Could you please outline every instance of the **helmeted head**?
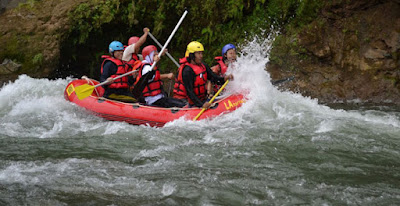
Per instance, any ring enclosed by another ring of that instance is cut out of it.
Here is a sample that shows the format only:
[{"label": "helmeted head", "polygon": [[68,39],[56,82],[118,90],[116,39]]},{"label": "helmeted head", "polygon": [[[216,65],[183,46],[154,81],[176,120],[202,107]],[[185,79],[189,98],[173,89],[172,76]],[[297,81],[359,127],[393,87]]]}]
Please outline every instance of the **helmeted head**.
[{"label": "helmeted head", "polygon": [[200,42],[196,41],[194,41],[190,42],[187,46],[187,49],[185,55],[186,58],[187,56],[188,58],[189,54],[201,51],[204,51],[204,47],[203,46]]},{"label": "helmeted head", "polygon": [[228,50],[233,49],[236,51],[236,48],[233,44],[229,43],[230,44],[226,44],[222,49],[222,54],[223,58],[224,56],[227,52]]},{"label": "helmeted head", "polygon": [[122,43],[118,41],[114,41],[110,43],[109,48],[109,53],[112,54],[114,53],[112,52],[124,50],[124,47]]},{"label": "helmeted head", "polygon": [[140,38],[136,36],[131,36],[133,37],[130,37],[128,41],[128,45],[131,45],[139,41]]},{"label": "helmeted head", "polygon": [[151,54],[151,52],[156,51],[157,51],[157,48],[153,45],[149,45],[145,47],[144,47],[142,51],[142,55],[144,60],[146,57],[147,56]]}]

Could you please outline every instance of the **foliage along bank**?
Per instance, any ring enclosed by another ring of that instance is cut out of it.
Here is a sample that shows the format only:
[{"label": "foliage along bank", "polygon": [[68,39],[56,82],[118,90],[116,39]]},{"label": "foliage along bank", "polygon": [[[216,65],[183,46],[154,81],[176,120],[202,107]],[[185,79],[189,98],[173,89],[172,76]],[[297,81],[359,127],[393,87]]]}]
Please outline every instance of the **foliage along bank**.
[{"label": "foliage along bank", "polygon": [[[307,96],[315,97],[324,102],[353,99],[372,100],[376,102],[391,101],[400,102],[399,96],[399,32],[398,1],[363,0],[354,2],[343,0],[326,1],[318,0],[246,0],[242,1],[232,0],[215,1],[207,0],[200,4],[194,0],[168,1],[142,0],[135,1],[119,0],[29,0],[15,9],[7,11],[0,16],[0,24],[5,26],[0,28],[0,56],[0,60],[9,59],[21,64],[17,71],[10,74],[2,74],[3,78],[14,78],[19,74],[25,73],[35,77],[58,77],[87,75],[96,79],[99,75],[102,54],[107,54],[107,45],[114,40],[119,40],[126,44],[129,37],[133,35],[140,36],[144,27],[149,27],[160,42],[165,42],[186,7],[191,10],[167,49],[177,59],[183,56],[187,44],[194,39],[204,43],[206,51],[206,62],[211,64],[214,56],[220,55],[221,47],[227,43],[240,44],[256,35],[266,37],[272,28],[281,33],[277,37],[270,55],[271,62],[266,66],[272,78],[277,79],[294,75],[296,80],[280,85],[287,89],[298,91]],[[167,71],[175,71],[176,66],[166,58],[161,67]],[[388,89],[393,95],[388,94],[384,89]],[[150,38],[147,43],[154,44]]]},{"label": "foliage along bank", "polygon": [[[312,19],[307,13],[311,1],[289,0],[291,1],[275,0],[267,1],[263,0],[245,1],[228,0],[220,1],[203,1],[201,5],[196,0],[169,1],[141,0],[137,1],[117,0],[68,0],[64,1],[46,0],[29,0],[15,9],[4,13],[0,18],[0,23],[13,22],[5,27],[0,29],[3,34],[0,38],[0,45],[5,49],[0,52],[0,60],[11,59],[23,65],[16,73],[25,73],[35,76],[62,77],[70,75],[79,76],[84,74],[97,78],[101,61],[100,56],[107,53],[107,45],[113,40],[119,40],[125,44],[131,35],[141,36],[143,27],[149,27],[151,31],[161,42],[165,42],[186,7],[191,11],[184,21],[168,48],[175,58],[179,58],[183,56],[187,44],[193,40],[198,40],[204,44],[206,51],[206,61],[212,64],[213,57],[219,55],[222,46],[228,43],[239,44],[254,35],[259,35],[262,31],[269,30],[272,25],[280,26],[284,25],[296,16],[305,16]],[[175,70],[174,65],[166,60],[163,65],[169,70]],[[154,43],[149,39],[146,43]]]}]

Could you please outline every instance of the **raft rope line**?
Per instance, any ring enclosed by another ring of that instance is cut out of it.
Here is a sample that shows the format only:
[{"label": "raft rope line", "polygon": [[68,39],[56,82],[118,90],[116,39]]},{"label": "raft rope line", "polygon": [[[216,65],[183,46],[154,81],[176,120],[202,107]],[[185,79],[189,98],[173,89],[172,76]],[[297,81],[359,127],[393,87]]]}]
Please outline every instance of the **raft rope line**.
[{"label": "raft rope line", "polygon": [[[94,86],[95,85],[93,81],[89,78],[86,76],[82,76],[81,78],[87,81],[87,83]],[[98,90],[97,92],[97,88],[94,89],[98,97],[100,96]]]},{"label": "raft rope line", "polygon": [[[168,110],[191,110],[200,109],[198,108],[185,108],[173,107],[169,108],[155,107],[144,105],[142,105],[138,103],[127,103],[110,99],[104,98],[105,97],[100,97],[99,93],[97,90],[97,88],[93,89],[95,90],[98,99],[101,99],[113,102],[126,104],[127,105],[133,105],[141,107],[152,108],[150,109]],[[86,80],[88,84],[93,85],[95,85],[93,81],[89,78],[87,76],[83,76],[80,78]],[[225,97],[213,103],[213,105],[221,101],[227,97]]]}]

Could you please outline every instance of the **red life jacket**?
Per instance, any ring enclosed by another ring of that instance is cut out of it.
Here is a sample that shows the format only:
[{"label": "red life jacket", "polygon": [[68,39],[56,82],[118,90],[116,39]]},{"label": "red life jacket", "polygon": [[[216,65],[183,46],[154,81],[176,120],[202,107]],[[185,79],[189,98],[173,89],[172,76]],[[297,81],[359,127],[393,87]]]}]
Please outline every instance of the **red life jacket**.
[{"label": "red life jacket", "polygon": [[[162,82],[160,73],[158,69],[156,69],[155,76],[152,82],[148,83],[144,89],[142,93],[142,94],[144,97],[151,96],[155,96],[162,93]],[[135,84],[139,81],[142,76],[142,73],[144,66],[148,65],[151,66],[151,64],[147,63],[142,63],[139,69],[139,73],[137,78]]]},{"label": "red life jacket", "polygon": [[139,59],[138,55],[135,53],[132,54],[132,59],[134,59],[136,61],[140,60]]},{"label": "red life jacket", "polygon": [[174,90],[173,89],[174,96],[172,97],[179,99],[187,99],[186,89],[185,88],[183,83],[182,78],[177,78],[182,75],[181,74],[184,66],[185,66],[187,62],[187,58],[186,57],[179,59],[180,66],[178,69],[178,74],[175,79]]},{"label": "red life jacket", "polygon": [[205,100],[207,91],[206,87],[207,81],[207,73],[206,68],[203,64],[199,65],[201,66],[188,63],[186,58],[182,58],[184,59],[180,59],[181,66],[178,70],[178,74],[176,80],[176,82],[174,88],[174,98],[176,98],[180,99],[184,98],[188,99],[188,100],[190,104],[194,104],[194,102],[189,98],[188,98],[186,90],[183,83],[182,76],[182,71],[185,66],[188,66],[192,68],[195,74],[195,79],[193,87],[194,92],[199,99],[201,100]]},{"label": "red life jacket", "polygon": [[221,56],[217,56],[219,57],[215,57],[215,59],[219,65],[220,69],[220,71],[218,75],[223,76],[224,76],[228,68],[223,61],[223,57]]},{"label": "red life jacket", "polygon": [[[223,61],[223,57],[221,56],[217,56],[219,57],[215,57],[215,59],[217,62],[220,69],[221,70],[217,73],[216,74],[222,77],[224,76],[228,68]],[[214,84],[214,85],[213,89],[214,93],[218,92],[218,91],[221,87],[221,85]]]},{"label": "red life jacket", "polygon": [[134,67],[136,61],[139,61],[139,56],[138,58],[137,54],[133,53],[132,56],[131,61],[130,59],[127,63],[129,66]]},{"label": "red life jacket", "polygon": [[[104,55],[101,57],[105,59],[104,60],[101,66],[101,75],[103,72],[103,68],[104,64],[108,61],[112,61],[117,67],[117,72],[114,74],[110,76],[110,77],[114,78],[118,76],[122,75],[130,71],[131,69],[124,61],[117,59],[107,55]],[[128,76],[124,76],[124,77],[116,79],[114,82],[108,85],[108,88],[117,88],[115,89],[129,88],[128,80]]]}]

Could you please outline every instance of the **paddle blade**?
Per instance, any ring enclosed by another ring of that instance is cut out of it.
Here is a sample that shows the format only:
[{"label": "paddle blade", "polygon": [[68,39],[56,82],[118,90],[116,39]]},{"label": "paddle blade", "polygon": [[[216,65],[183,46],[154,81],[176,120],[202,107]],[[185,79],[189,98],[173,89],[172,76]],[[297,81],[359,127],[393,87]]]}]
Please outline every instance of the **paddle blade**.
[{"label": "paddle blade", "polygon": [[81,100],[91,95],[92,94],[95,87],[91,85],[86,84],[82,84],[84,85],[81,85],[77,87],[75,87],[75,91],[76,95],[77,96],[79,100]]}]

